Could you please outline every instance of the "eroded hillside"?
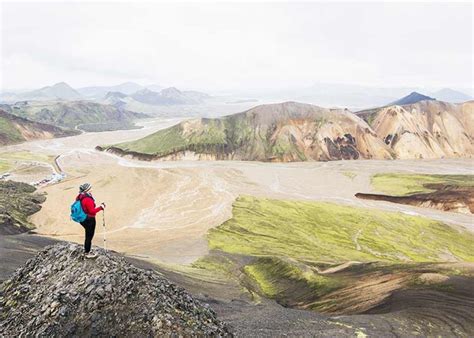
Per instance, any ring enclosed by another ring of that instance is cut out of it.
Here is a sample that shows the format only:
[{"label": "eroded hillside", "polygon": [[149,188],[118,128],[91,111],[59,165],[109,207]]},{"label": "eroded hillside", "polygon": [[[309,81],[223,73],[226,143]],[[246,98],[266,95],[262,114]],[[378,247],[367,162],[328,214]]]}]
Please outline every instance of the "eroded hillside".
[{"label": "eroded hillside", "polygon": [[69,136],[78,134],[78,131],[62,129],[62,128],[44,123],[36,122],[11,114],[1,109],[0,110],[0,146],[18,143],[38,139],[46,139]]},{"label": "eroded hillside", "polygon": [[106,149],[122,155],[130,155],[145,159],[220,159],[274,161],[289,161],[357,159],[388,159],[393,158],[391,151],[365,122],[347,110],[337,109],[327,109],[311,105],[292,102],[279,104],[261,105],[244,112],[217,119],[202,119],[186,121],[167,129],[159,131],[140,140],[119,144]]},{"label": "eroded hillside", "polygon": [[413,104],[398,106],[390,106],[359,113],[372,127],[379,137],[393,150],[397,157],[401,159],[418,158],[470,157],[474,154],[473,136],[474,132],[474,100],[461,104],[454,104],[432,100],[424,100]]}]

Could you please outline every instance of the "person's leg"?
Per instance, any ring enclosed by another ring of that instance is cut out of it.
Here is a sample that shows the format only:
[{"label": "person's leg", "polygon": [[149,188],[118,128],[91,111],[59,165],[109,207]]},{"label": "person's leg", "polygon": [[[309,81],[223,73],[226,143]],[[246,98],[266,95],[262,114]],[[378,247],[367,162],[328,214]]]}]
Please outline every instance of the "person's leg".
[{"label": "person's leg", "polygon": [[87,219],[82,222],[79,223],[81,224],[85,231],[84,249],[85,252],[87,252],[87,246],[88,248],[87,241],[88,243],[87,237],[88,221],[88,219]]},{"label": "person's leg", "polygon": [[91,248],[91,245],[95,230],[95,225],[96,223],[95,218],[87,218],[85,222],[86,235],[84,247],[85,247],[85,253],[89,253]]},{"label": "person's leg", "polygon": [[91,218],[90,231],[90,238],[91,244],[93,239],[95,232],[96,224],[96,220],[95,218]]}]

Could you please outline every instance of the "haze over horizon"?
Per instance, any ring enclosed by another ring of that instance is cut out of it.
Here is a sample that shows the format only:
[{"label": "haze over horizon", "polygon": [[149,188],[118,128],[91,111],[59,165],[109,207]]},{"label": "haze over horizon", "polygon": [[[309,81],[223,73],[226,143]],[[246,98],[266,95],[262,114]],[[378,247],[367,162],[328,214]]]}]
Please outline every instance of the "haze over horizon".
[{"label": "haze over horizon", "polygon": [[[63,81],[76,88],[95,85],[110,85],[128,81],[217,92],[277,90],[308,87],[316,83],[360,84],[378,87],[414,87],[467,89],[472,96],[472,3],[421,3],[413,4],[401,3],[331,4],[327,3],[195,4],[149,3],[128,4],[124,3],[1,3],[1,89],[32,89]],[[424,24],[409,25],[422,19]]]}]

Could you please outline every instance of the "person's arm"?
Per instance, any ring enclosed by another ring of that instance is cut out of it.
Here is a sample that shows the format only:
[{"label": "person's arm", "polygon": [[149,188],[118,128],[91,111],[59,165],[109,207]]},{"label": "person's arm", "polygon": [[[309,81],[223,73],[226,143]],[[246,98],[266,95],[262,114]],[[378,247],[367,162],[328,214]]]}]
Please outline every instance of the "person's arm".
[{"label": "person's arm", "polygon": [[94,215],[103,209],[101,206],[97,207],[96,208],[95,203],[93,199],[89,197],[85,197],[82,202],[83,208],[85,213],[90,215]]}]

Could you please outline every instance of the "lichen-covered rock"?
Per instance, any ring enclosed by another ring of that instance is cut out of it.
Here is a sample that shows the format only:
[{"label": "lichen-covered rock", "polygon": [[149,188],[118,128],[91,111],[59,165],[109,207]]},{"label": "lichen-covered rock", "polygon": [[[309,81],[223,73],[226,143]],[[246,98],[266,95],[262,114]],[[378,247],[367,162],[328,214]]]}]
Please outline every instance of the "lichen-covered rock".
[{"label": "lichen-covered rock", "polygon": [[41,209],[40,204],[45,201],[45,196],[35,193],[36,188],[28,184],[19,182],[9,181],[0,181],[0,235],[5,235],[21,233],[29,230],[34,227],[27,221],[27,217],[35,213]]},{"label": "lichen-covered rock", "polygon": [[231,336],[230,331],[224,323],[218,320],[212,309],[196,300],[183,289],[171,283],[153,271],[138,269],[119,255],[97,248],[98,258],[94,260],[84,260],[82,247],[76,244],[62,243],[46,248],[31,259],[0,286],[0,336],[121,336],[136,337],[169,335],[174,336]]}]

